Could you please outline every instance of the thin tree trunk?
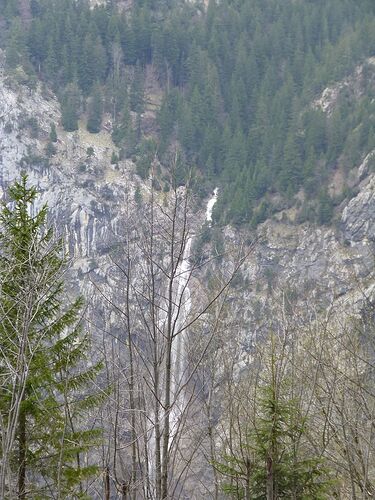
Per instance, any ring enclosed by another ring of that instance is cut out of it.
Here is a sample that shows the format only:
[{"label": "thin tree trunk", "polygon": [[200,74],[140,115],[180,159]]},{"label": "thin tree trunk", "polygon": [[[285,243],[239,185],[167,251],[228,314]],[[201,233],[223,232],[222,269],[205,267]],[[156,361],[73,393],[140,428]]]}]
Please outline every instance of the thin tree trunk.
[{"label": "thin tree trunk", "polygon": [[131,415],[131,424],[132,458],[131,481],[130,488],[131,486],[131,494],[132,500],[136,500],[137,496],[137,490],[136,486],[137,478],[137,445],[136,422],[135,404],[134,389],[135,385],[134,364],[133,344],[130,317],[130,293],[131,273],[130,254],[129,250],[130,246],[128,241],[127,249],[128,247],[128,269],[126,293],[127,323],[129,351],[130,374],[129,383],[129,399]]},{"label": "thin tree trunk", "polygon": [[245,500],[251,500],[250,478],[251,474],[251,463],[249,459],[247,459],[246,462],[246,477],[245,496]]},{"label": "thin tree trunk", "polygon": [[18,465],[19,463],[18,482],[18,498],[21,500],[26,500],[26,416],[25,411],[21,409],[19,417],[18,440],[19,444]]},{"label": "thin tree trunk", "polygon": [[167,499],[168,491],[168,475],[169,449],[170,427],[170,413],[171,405],[170,407],[171,391],[171,344],[172,340],[169,337],[167,352],[165,370],[166,368],[165,399],[164,411],[165,416],[164,420],[163,437],[162,462],[162,471],[161,482],[162,486],[161,497],[162,500]]},{"label": "thin tree trunk", "polygon": [[[156,491],[156,496],[157,500],[161,498],[162,479],[161,470],[161,438],[160,423],[159,400],[158,402],[159,394],[159,369],[157,361],[155,359],[154,364],[154,377],[155,399],[155,469]],[[157,350],[157,345],[155,342],[155,350]]]},{"label": "thin tree trunk", "polygon": [[[209,392],[208,403],[208,437],[209,435],[211,461],[212,465],[215,461],[215,451],[214,432],[213,434],[214,429],[212,413],[212,404],[213,388],[212,385]],[[219,484],[218,475],[216,467],[213,467],[214,483],[214,500],[218,500],[219,494]]]},{"label": "thin tree trunk", "polygon": [[163,433],[162,458],[161,483],[162,487],[161,494],[161,500],[167,499],[168,493],[168,476],[169,454],[170,428],[171,394],[171,366],[172,354],[173,332],[173,308],[174,304],[173,289],[175,274],[177,267],[175,264],[175,245],[176,229],[175,224],[177,205],[177,199],[175,199],[175,205],[172,222],[171,241],[170,255],[171,271],[171,275],[169,280],[168,295],[167,339],[165,367],[164,420]]},{"label": "thin tree trunk", "polygon": [[106,467],[104,473],[104,500],[110,500],[110,480],[109,469],[110,468]]},{"label": "thin tree trunk", "polygon": [[[153,339],[153,368],[154,380],[153,384],[154,392],[154,407],[155,423],[154,427],[155,437],[155,480],[156,486],[155,490],[157,500],[161,498],[162,480],[161,449],[160,409],[160,390],[159,386],[160,382],[159,372],[160,368],[159,363],[159,347],[158,320],[156,296],[156,289],[154,263],[154,229],[154,190],[152,187],[151,194],[151,216],[150,239],[150,266],[151,288],[151,312]],[[152,171],[152,180],[154,177]]]},{"label": "thin tree trunk", "polygon": [[274,492],[274,476],[273,465],[273,461],[271,457],[269,457],[267,461],[267,486],[266,484],[267,492],[267,500],[273,500],[275,499]]},{"label": "thin tree trunk", "polygon": [[125,482],[123,482],[122,485],[122,500],[128,500],[128,484]]}]

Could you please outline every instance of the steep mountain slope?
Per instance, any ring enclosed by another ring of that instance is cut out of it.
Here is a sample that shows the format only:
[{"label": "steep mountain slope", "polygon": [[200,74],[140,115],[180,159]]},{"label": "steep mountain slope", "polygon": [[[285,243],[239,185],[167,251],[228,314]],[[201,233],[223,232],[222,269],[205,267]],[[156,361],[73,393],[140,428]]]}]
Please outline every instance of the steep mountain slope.
[{"label": "steep mountain slope", "polygon": [[[231,271],[238,249],[252,250],[229,288],[225,320],[228,324],[226,341],[220,347],[228,358],[232,341],[237,344],[233,358],[236,373],[250,364],[254,339],[263,337],[279,327],[280,313],[295,317],[301,329],[315,313],[333,312],[339,320],[359,313],[366,302],[375,300],[375,150],[371,142],[371,124],[373,119],[375,67],[372,59],[359,64],[345,79],[324,89],[320,96],[313,95],[303,110],[328,119],[347,116],[347,135],[356,147],[356,154],[350,155],[351,143],[340,143],[339,152],[327,169],[324,158],[316,159],[319,169],[309,179],[325,183],[325,193],[316,197],[317,185],[300,186],[287,200],[271,189],[267,195],[273,206],[271,213],[260,200],[253,206],[257,225],[211,225],[211,214],[229,192],[222,183],[209,198],[207,185],[200,191],[203,201],[196,197],[196,204],[189,213],[189,235],[181,246],[183,256],[177,267],[177,284],[172,301],[178,304],[185,290],[187,297],[181,304],[180,321],[187,322],[211,291],[210,287],[215,278]],[[126,289],[123,270],[128,265],[129,227],[151,228],[145,206],[154,195],[161,213],[173,197],[165,182],[167,169],[149,153],[143,158],[146,168],[142,171],[124,152],[129,145],[113,142],[111,114],[106,113],[102,130],[96,135],[86,131],[87,114],[83,112],[75,131],[67,132],[62,127],[61,104],[47,83],[31,78],[19,64],[9,72],[4,52],[0,52],[0,193],[2,197],[10,183],[25,170],[41,194],[39,204],[47,202],[50,209],[50,219],[59,234],[65,238],[71,259],[68,277],[71,295],[81,292],[88,301],[84,319],[95,340],[93,356],[116,352],[112,378],[128,387],[128,352],[119,346],[129,346],[123,317],[126,310]],[[170,414],[172,440],[177,433],[185,401],[177,387],[185,383],[186,371],[184,357],[194,358],[187,345],[194,337],[195,331],[192,327],[187,336],[178,336],[172,351],[172,394],[177,400]],[[202,416],[204,405],[209,397],[207,388],[199,373],[193,381],[198,390],[190,415],[195,425],[185,431],[188,438],[181,446],[182,454],[200,439],[206,444],[207,436]],[[205,479],[212,484],[211,472],[200,450],[192,461],[193,472],[187,477],[185,489],[178,492],[192,499],[206,498]],[[128,413],[129,403],[127,394],[119,404],[122,426],[120,434],[125,463],[130,463],[131,421]],[[143,132],[150,117],[150,134],[155,132],[155,111],[148,102],[146,110],[130,111],[131,121],[135,124],[139,115]],[[155,81],[152,66],[146,66],[151,77],[146,79],[146,100],[160,105],[160,87]],[[187,289],[184,275],[196,256],[206,262]],[[129,470],[118,465],[114,469],[117,487],[126,487]],[[143,272],[137,236],[132,243],[134,269]],[[132,331],[139,347],[148,325],[146,321]],[[151,455],[155,449],[155,435],[152,426],[146,448]],[[153,190],[149,172],[150,167],[159,174]],[[208,336],[204,323],[199,333],[203,342]],[[136,287],[148,275],[145,271],[143,277],[133,276]],[[165,259],[164,246],[157,255],[162,264]],[[165,319],[165,311],[156,322],[158,329]],[[153,423],[156,411],[152,408],[147,417]],[[108,415],[113,416],[110,411],[115,402],[110,399]],[[152,458],[145,464],[152,469],[154,465]],[[306,129],[302,127],[298,129],[301,139]],[[336,139],[343,140],[343,134],[337,133]],[[143,315],[144,304],[141,300],[139,306]],[[363,128],[362,117],[369,119]],[[361,130],[366,130],[364,142]]]},{"label": "steep mountain slope", "polygon": [[[68,133],[61,130],[59,105],[52,93],[41,89],[33,90],[13,82],[1,71],[1,188],[3,193],[9,184],[23,170],[29,174],[30,182],[37,185],[41,193],[40,203],[48,202],[51,216],[60,234],[66,238],[72,259],[74,279],[89,297],[92,292],[88,277],[90,272],[100,280],[105,279],[109,253],[120,238],[121,228],[125,223],[126,200],[134,200],[137,187],[147,195],[148,183],[136,177],[134,164],[127,160],[111,165],[111,154],[117,150],[106,131],[96,135],[85,132],[82,124],[78,132]],[[252,285],[243,291],[249,309],[244,313],[249,319],[255,303],[266,300],[267,295],[272,289],[289,287],[306,290],[322,303],[354,291],[358,286],[357,277],[365,288],[372,286],[375,230],[375,194],[374,153],[370,153],[360,165],[355,166],[347,175],[356,194],[349,200],[344,199],[336,209],[335,226],[328,227],[294,221],[296,209],[292,207],[278,213],[259,227],[257,232],[261,237],[253,253],[244,267],[243,274]],[[227,248],[255,235],[244,230],[238,230],[228,227],[223,234]],[[57,126],[56,152],[48,159],[46,152],[52,122]],[[328,90],[323,93],[322,101],[326,110],[334,106],[334,99],[327,101]],[[214,244],[218,230],[214,228],[209,231]],[[204,222],[204,213],[196,219],[198,226]],[[333,189],[338,177],[332,177]]]},{"label": "steep mountain slope", "polygon": [[[350,106],[344,94],[332,114],[310,106],[311,101],[328,85],[345,77],[375,52],[375,17],[372,2],[347,0],[310,1],[246,0],[209,1],[207,6],[199,2],[172,2],[167,0],[128,2],[125,10],[116,8],[123,3],[108,2],[97,5],[84,0],[32,1],[6,0],[0,7],[0,21],[3,27],[0,45],[5,49],[7,70],[32,87],[38,79],[54,89],[62,106],[62,123],[66,131],[76,131],[78,117],[90,117],[87,126],[90,131],[99,131],[104,110],[107,130],[111,131],[121,157],[136,159],[139,175],[147,178],[151,156],[156,155],[161,163],[167,164],[171,153],[177,144],[181,151],[181,163],[177,181],[183,184],[191,166],[198,167],[204,181],[203,195],[220,183],[222,193],[213,217],[223,223],[256,225],[282,207],[295,204],[300,188],[307,194],[299,218],[327,224],[341,194],[326,189],[329,179],[338,162],[349,169],[373,148],[374,114],[370,88],[366,89],[363,99]],[[351,190],[343,178],[343,190]]]}]

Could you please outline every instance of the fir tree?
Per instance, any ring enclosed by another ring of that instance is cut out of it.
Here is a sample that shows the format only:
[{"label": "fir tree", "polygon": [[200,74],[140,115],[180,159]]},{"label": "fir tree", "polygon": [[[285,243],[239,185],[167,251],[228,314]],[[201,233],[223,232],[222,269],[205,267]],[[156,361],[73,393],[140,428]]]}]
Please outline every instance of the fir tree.
[{"label": "fir tree", "polygon": [[62,121],[63,128],[67,131],[73,131],[78,130],[78,121],[80,102],[80,93],[77,84],[72,83],[67,86],[63,95],[61,103]]},{"label": "fir tree", "polygon": [[331,222],[333,215],[333,210],[334,208],[332,199],[327,192],[328,191],[324,189],[320,192],[318,200],[319,204],[318,207],[318,223],[323,225]]},{"label": "fir tree", "polygon": [[129,97],[130,99],[130,106],[131,110],[135,112],[142,113],[144,109],[144,75],[141,67],[138,63],[135,69],[133,80],[130,89]]},{"label": "fir tree", "polygon": [[6,51],[6,63],[7,67],[13,69],[25,62],[27,51],[26,45],[25,34],[23,29],[19,18],[15,18],[12,22],[7,42]]},{"label": "fir tree", "polygon": [[51,142],[56,143],[57,141],[57,134],[56,127],[54,123],[51,123],[50,130],[49,138]]},{"label": "fir tree", "polygon": [[103,101],[101,89],[98,83],[93,89],[90,99],[88,109],[88,113],[87,130],[92,133],[96,133],[100,132],[101,128],[103,109]]},{"label": "fir tree", "polygon": [[331,483],[329,472],[322,459],[310,449],[306,437],[308,430],[308,423],[302,414],[300,401],[290,395],[288,388],[288,378],[278,366],[274,338],[271,336],[271,351],[267,377],[259,391],[260,395],[257,400],[257,414],[253,428],[249,433],[246,443],[239,453],[225,455],[222,461],[214,465],[224,478],[230,478],[229,482],[223,479],[223,491],[232,498],[268,500],[285,499],[305,499],[324,500],[332,497],[329,494]]},{"label": "fir tree", "polygon": [[27,177],[24,176],[9,189],[9,205],[3,204],[0,216],[0,307],[2,320],[0,326],[1,359],[0,364],[0,414],[2,426],[1,443],[2,454],[0,466],[0,497],[5,498],[10,491],[18,491],[18,499],[41,498],[53,491],[57,498],[72,498],[83,491],[83,481],[96,472],[96,467],[88,461],[83,460],[82,453],[88,451],[97,441],[100,431],[92,428],[85,419],[89,417],[88,411],[98,405],[100,398],[95,394],[88,394],[87,389],[89,383],[96,378],[101,366],[96,364],[84,369],[83,362],[88,355],[89,341],[87,336],[82,334],[80,324],[81,298],[75,299],[71,305],[63,306],[64,286],[62,277],[66,263],[62,241],[54,239],[52,230],[46,227],[47,206],[32,216],[36,193],[36,189],[27,187]]}]

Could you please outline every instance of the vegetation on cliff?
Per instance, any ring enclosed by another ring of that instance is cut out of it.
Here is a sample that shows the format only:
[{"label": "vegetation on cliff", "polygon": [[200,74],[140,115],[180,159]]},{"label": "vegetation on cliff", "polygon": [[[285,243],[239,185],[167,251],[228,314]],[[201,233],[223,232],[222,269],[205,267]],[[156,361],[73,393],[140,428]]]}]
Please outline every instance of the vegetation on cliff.
[{"label": "vegetation on cliff", "polygon": [[[76,131],[78,115],[88,108],[90,132],[99,131],[103,109],[111,115],[114,139],[126,156],[136,155],[142,164],[146,141],[143,116],[149,97],[144,90],[151,77],[160,86],[163,96],[153,134],[159,159],[165,162],[169,150],[179,143],[186,168],[197,165],[208,185],[219,183],[222,187],[220,199],[216,209],[216,219],[226,222],[258,224],[274,211],[279,193],[285,207],[300,188],[304,188],[305,199],[300,218],[323,223],[329,222],[334,204],[351,192],[347,185],[337,197],[327,190],[327,182],[338,165],[344,172],[355,166],[374,146],[374,87],[367,59],[375,54],[375,14],[372,2],[350,0],[308,1],[246,0],[209,2],[206,10],[193,3],[135,2],[130,12],[121,12],[113,2],[92,8],[87,1],[64,0],[54,1],[32,0],[26,10],[17,0],[6,0],[0,7],[0,18],[6,29],[0,41],[6,49],[7,66],[11,71],[22,65],[32,80],[36,77],[51,85],[60,97],[64,128]],[[326,113],[310,104],[326,86],[341,79],[362,62],[364,66],[362,97],[342,96],[333,113]],[[140,174],[147,176],[147,168],[141,167]]]}]

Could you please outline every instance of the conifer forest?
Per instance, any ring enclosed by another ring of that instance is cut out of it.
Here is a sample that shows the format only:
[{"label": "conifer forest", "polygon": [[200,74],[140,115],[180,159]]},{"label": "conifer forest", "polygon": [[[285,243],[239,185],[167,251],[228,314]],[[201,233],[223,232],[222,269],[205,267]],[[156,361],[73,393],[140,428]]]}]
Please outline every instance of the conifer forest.
[{"label": "conifer forest", "polygon": [[84,499],[125,500],[371,500],[375,495],[375,0],[0,0],[0,500]]}]

